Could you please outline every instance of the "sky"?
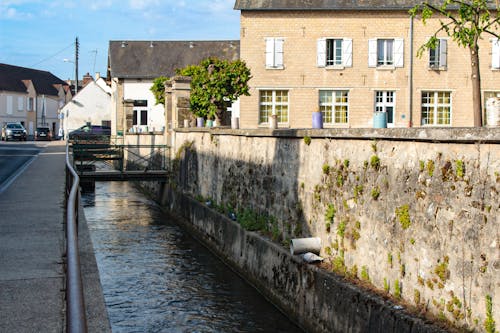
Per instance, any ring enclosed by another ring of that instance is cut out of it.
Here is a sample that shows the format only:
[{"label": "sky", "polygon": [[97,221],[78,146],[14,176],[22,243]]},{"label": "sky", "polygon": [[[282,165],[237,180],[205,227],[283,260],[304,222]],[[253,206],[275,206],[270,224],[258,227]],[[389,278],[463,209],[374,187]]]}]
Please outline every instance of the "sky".
[{"label": "sky", "polygon": [[86,73],[100,72],[101,76],[106,75],[108,45],[110,40],[143,40],[148,41],[171,40],[218,40],[239,39],[239,11],[233,9],[235,1],[231,0],[52,0],[0,0],[0,63],[49,71],[63,80],[75,78],[75,38],[79,38],[79,80]]}]

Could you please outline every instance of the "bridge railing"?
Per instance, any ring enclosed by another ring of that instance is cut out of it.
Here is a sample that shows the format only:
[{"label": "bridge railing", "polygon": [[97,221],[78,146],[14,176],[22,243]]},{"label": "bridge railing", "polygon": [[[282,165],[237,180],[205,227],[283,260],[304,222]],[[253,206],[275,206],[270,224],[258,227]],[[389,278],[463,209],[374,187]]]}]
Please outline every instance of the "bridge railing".
[{"label": "bridge railing", "polygon": [[65,193],[66,199],[66,296],[66,331],[70,333],[87,333],[87,326],[84,302],[83,289],[81,274],[79,253],[78,246],[78,221],[79,199],[79,178],[70,161],[69,154],[69,146],[67,143],[66,148],[66,189]]}]

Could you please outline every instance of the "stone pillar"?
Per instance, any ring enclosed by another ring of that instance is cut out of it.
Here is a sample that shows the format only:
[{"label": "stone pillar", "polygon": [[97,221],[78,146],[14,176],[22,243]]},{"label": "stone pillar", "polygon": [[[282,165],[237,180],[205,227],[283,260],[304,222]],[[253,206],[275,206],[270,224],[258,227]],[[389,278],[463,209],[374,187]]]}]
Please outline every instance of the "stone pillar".
[{"label": "stone pillar", "polygon": [[172,122],[172,128],[182,127],[186,118],[190,122],[195,119],[190,110],[190,88],[191,78],[184,76],[175,76],[172,80],[172,113],[173,117]]},{"label": "stone pillar", "polygon": [[122,104],[123,115],[123,124],[122,122],[124,137],[128,132],[131,127],[132,129],[133,123],[133,111],[134,101],[132,100],[124,100]]}]

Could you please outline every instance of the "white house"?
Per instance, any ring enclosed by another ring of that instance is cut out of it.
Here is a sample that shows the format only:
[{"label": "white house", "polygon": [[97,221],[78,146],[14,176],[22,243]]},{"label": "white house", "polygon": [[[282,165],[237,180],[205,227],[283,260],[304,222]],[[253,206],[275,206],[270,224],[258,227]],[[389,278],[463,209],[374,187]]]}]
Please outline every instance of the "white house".
[{"label": "white house", "polygon": [[65,105],[61,110],[61,117],[63,121],[62,129],[66,135],[70,132],[84,125],[89,122],[94,125],[110,126],[111,122],[111,89],[101,77],[97,77],[96,81],[91,80],[80,90],[78,92],[74,98]]}]

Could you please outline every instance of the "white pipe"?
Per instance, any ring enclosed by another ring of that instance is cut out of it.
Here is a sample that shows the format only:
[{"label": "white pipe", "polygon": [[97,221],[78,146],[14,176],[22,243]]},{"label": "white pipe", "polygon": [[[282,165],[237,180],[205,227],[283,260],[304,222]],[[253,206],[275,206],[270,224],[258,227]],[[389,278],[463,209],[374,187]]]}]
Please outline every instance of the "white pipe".
[{"label": "white pipe", "polygon": [[318,237],[313,237],[309,238],[306,238],[292,239],[290,243],[290,251],[292,255],[301,254],[305,253],[310,252],[317,254],[319,254],[321,249],[321,239]]}]

